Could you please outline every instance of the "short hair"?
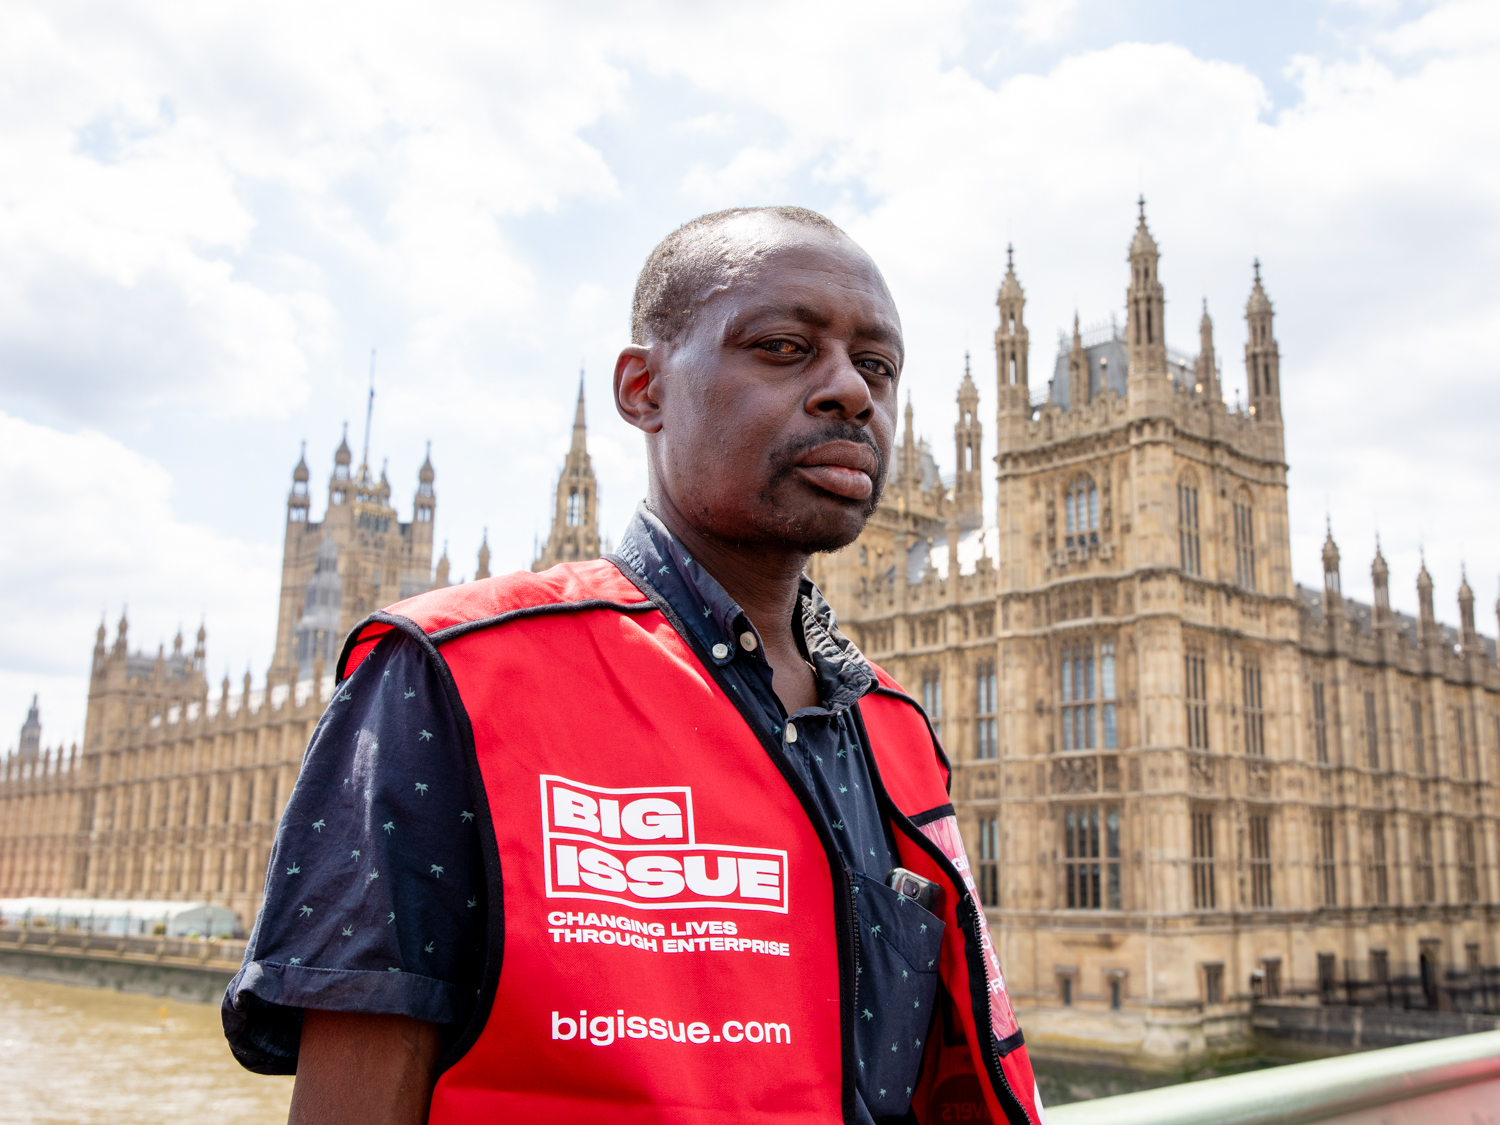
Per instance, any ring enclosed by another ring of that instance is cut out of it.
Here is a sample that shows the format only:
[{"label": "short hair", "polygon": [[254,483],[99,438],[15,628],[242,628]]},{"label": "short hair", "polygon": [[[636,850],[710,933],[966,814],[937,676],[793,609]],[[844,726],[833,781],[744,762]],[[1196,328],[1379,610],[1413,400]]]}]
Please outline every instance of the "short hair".
[{"label": "short hair", "polygon": [[674,342],[686,328],[695,300],[708,281],[731,275],[748,262],[727,239],[714,237],[717,231],[739,216],[766,213],[786,221],[815,228],[848,239],[847,234],[828,218],[814,211],[797,206],[735,207],[703,215],[678,227],[654,248],[639,274],[634,292],[631,316],[631,339],[637,344]]}]

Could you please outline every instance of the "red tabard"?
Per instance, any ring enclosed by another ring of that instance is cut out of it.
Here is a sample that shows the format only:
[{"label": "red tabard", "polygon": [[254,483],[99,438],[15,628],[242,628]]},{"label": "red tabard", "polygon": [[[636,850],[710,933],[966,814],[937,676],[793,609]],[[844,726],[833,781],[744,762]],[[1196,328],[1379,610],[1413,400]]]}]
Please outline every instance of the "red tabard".
[{"label": "red tabard", "polygon": [[[668,618],[608,560],[434,590],[373,616],[351,635],[339,675],[347,675],[393,628],[416,638],[451,678],[450,694],[486,796],[495,849],[485,857],[490,904],[487,968],[477,1013],[436,1084],[430,1118],[434,1125],[479,1121],[731,1123],[763,1118],[806,1123],[852,1120],[852,923],[842,868],[806,811],[800,791]],[[1034,1081],[975,892],[947,793],[947,769],[920,709],[877,669],[883,687],[858,704],[874,760],[870,764],[905,867],[945,888],[941,978],[956,1028],[930,1035],[914,1104],[919,1121],[992,1120],[1041,1125]]]}]

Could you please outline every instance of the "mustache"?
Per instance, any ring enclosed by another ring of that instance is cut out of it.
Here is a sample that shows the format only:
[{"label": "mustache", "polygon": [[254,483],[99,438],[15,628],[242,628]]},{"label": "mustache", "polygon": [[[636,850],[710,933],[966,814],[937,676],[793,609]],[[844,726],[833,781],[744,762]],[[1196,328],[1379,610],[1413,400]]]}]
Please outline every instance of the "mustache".
[{"label": "mustache", "polygon": [[843,423],[829,422],[818,431],[792,441],[775,451],[771,457],[773,483],[791,475],[798,458],[811,449],[831,442],[842,441],[861,444],[870,449],[876,461],[876,471],[872,478],[873,491],[867,505],[872,512],[882,495],[888,472],[887,460],[867,428]]}]

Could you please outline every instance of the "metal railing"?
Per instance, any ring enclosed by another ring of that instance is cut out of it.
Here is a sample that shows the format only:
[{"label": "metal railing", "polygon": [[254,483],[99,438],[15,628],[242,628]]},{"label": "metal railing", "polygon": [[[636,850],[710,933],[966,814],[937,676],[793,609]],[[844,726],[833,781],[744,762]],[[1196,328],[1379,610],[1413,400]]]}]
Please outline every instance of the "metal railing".
[{"label": "metal railing", "polygon": [[[1046,1110],[1048,1125],[1301,1125],[1314,1122],[1381,1120],[1490,1121],[1500,1103],[1500,1030],[1400,1046],[1060,1106]],[[1399,1107],[1409,1112],[1395,1117],[1362,1113]]]}]

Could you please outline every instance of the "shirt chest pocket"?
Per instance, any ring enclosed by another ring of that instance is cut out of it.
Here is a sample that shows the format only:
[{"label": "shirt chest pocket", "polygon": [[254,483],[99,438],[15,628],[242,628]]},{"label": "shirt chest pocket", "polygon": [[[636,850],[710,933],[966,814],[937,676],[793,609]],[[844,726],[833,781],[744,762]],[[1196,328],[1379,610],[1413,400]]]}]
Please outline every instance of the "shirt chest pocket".
[{"label": "shirt chest pocket", "polygon": [[871,1114],[876,1118],[905,1115],[916,1082],[936,1003],[939,955],[945,923],[923,908],[867,875],[856,873],[851,878],[858,927],[855,1032],[858,1087]]}]

